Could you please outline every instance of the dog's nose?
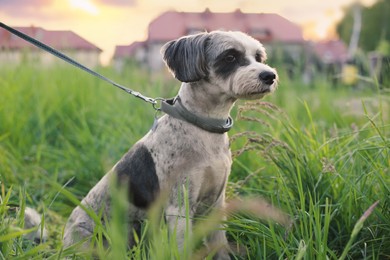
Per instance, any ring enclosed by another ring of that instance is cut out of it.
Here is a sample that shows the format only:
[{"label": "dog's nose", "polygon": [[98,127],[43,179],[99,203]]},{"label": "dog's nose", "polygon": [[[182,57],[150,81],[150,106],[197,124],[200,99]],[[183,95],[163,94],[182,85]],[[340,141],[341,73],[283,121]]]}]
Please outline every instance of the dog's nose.
[{"label": "dog's nose", "polygon": [[270,85],[273,84],[276,77],[275,73],[274,73],[270,71],[264,71],[259,74],[259,76],[260,80],[266,84]]}]

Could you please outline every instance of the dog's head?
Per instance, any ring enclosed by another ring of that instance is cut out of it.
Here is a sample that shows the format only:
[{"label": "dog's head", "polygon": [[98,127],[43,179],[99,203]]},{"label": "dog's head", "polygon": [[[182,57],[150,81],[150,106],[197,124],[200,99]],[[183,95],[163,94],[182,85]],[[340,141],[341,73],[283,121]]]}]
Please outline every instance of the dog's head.
[{"label": "dog's head", "polygon": [[272,92],[276,89],[278,77],[275,69],[272,68],[265,64],[266,56],[265,49],[261,43],[248,35],[241,32],[235,32],[213,31],[183,37],[169,42],[163,46],[162,51],[164,61],[168,67],[177,79],[183,82],[195,82],[206,81],[216,87],[222,88],[223,93],[227,94],[234,98],[252,99],[261,98],[265,95]]}]

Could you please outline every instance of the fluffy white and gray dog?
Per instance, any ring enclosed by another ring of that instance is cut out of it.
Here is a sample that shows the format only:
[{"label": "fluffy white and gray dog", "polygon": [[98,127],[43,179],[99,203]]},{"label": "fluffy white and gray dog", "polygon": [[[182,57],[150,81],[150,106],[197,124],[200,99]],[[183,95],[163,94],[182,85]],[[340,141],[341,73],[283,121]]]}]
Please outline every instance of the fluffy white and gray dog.
[{"label": "fluffy white and gray dog", "polygon": [[[110,200],[109,185],[111,176],[115,176],[119,184],[127,186],[130,208],[128,215],[130,225],[129,236],[133,234],[133,229],[139,229],[139,224],[146,216],[146,212],[162,191],[169,191],[164,212],[165,219],[171,231],[175,230],[179,247],[183,245],[186,223],[182,192],[182,186],[187,188],[191,219],[206,215],[211,208],[224,208],[225,190],[232,163],[227,132],[231,127],[233,122],[229,114],[237,99],[259,99],[276,90],[278,76],[274,69],[265,64],[266,56],[265,50],[260,42],[241,32],[213,31],[187,36],[169,42],[162,47],[163,60],[175,77],[182,82],[178,95],[173,99],[162,103],[161,109],[167,114],[159,118],[150,131],[129,150],[113,168],[98,183],[80,203],[98,213],[102,211],[108,217],[110,213]],[[66,247],[91,236],[94,230],[95,224],[91,217],[79,206],[73,210],[65,228],[64,243]],[[218,259],[229,259],[226,236],[224,230],[220,229],[210,234],[205,240],[206,245],[215,244],[223,245],[214,257]],[[130,245],[134,241],[130,238]]]}]

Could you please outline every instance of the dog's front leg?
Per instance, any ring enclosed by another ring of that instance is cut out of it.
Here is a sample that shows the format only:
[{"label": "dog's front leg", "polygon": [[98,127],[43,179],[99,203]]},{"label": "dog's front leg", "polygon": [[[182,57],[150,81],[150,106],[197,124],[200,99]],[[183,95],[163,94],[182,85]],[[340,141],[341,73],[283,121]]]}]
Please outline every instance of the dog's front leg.
[{"label": "dog's front leg", "polygon": [[214,255],[213,259],[222,260],[228,259],[230,260],[228,243],[225,232],[223,229],[224,228],[222,224],[219,227],[219,229],[211,233],[206,239],[206,245],[209,249],[211,251],[217,249],[217,253]]},{"label": "dog's front leg", "polygon": [[165,219],[168,226],[170,235],[176,235],[177,245],[180,251],[184,250],[185,241],[186,235],[190,235],[192,230],[192,222],[193,214],[186,215],[184,207],[181,208],[177,206],[168,206],[165,212]]},{"label": "dog's front leg", "polygon": [[[211,233],[207,238],[206,236],[206,245],[210,251],[217,249],[217,253],[214,255],[213,259],[223,260],[227,259],[231,259],[229,255],[229,248],[227,239],[223,224],[220,224],[218,229],[217,229]],[[215,208],[218,209],[223,210],[225,206],[225,197],[224,190],[215,204]],[[225,221],[226,220],[226,216],[224,216],[221,220],[221,221]]]}]

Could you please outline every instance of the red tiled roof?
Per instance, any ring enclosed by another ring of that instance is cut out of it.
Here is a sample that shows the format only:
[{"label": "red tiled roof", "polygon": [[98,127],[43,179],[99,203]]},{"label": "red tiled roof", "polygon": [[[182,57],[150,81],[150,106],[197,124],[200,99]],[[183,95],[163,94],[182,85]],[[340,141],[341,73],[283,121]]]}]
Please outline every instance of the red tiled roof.
[{"label": "red tiled roof", "polygon": [[[63,50],[81,50],[96,51],[101,52],[102,50],[93,44],[71,31],[52,31],[46,30],[40,27],[14,27],[15,29],[36,39],[56,49]],[[33,46],[29,43],[5,30],[0,27],[0,48],[19,49],[32,48]]]},{"label": "red tiled roof", "polygon": [[196,31],[209,31],[221,29],[228,30],[237,30],[245,32],[251,35],[261,41],[266,42],[272,41],[289,42],[304,42],[301,28],[297,25],[284,18],[279,15],[270,13],[243,13],[239,10],[229,13],[213,13],[206,9],[203,13],[169,11],[162,14],[150,23],[149,30],[148,41],[168,41]]}]

